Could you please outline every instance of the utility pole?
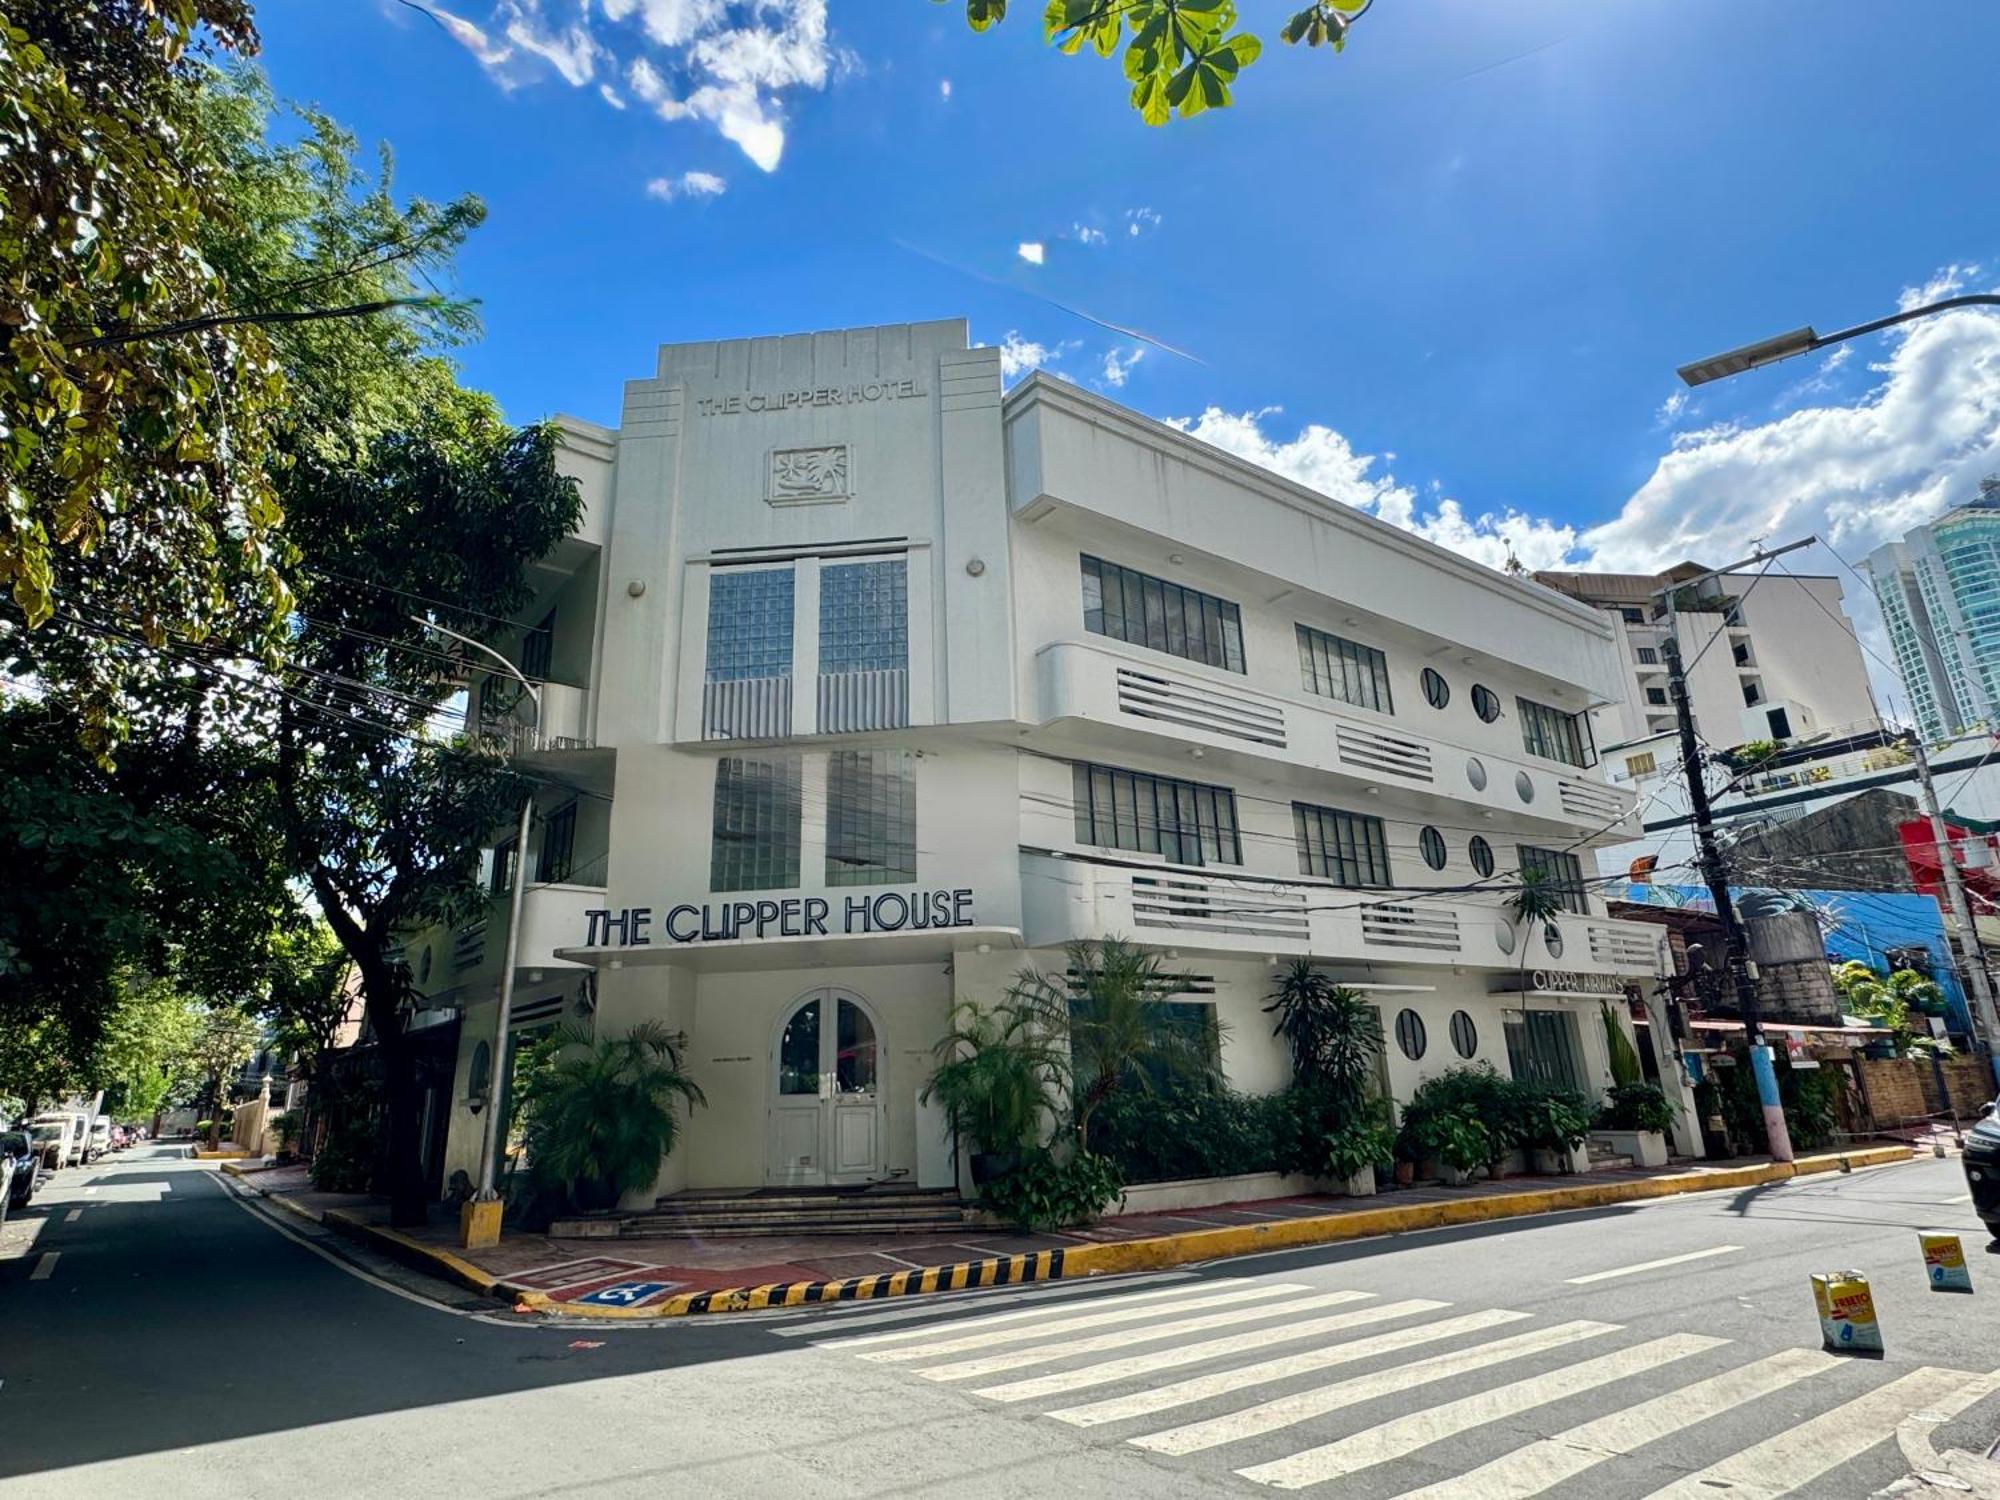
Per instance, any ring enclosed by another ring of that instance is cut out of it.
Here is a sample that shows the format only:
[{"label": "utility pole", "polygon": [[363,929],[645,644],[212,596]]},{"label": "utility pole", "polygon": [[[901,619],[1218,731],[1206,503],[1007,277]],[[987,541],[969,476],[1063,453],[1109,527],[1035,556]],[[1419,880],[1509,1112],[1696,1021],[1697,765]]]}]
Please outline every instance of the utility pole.
[{"label": "utility pole", "polygon": [[1936,795],[1925,745],[1919,732],[1909,731],[1905,740],[1912,753],[1923,806],[1931,827],[1953,925],[1961,967],[1973,999],[1977,1028],[1988,1049],[1989,1066],[2000,1082],[2000,1014],[1996,1014],[1994,991],[1959,873],[1955,854]]},{"label": "utility pole", "polygon": [[[1754,965],[1749,959],[1747,941],[1731,898],[1726,867],[1717,842],[1704,774],[1705,765],[1695,731],[1684,665],[1676,631],[1670,630],[1660,647],[1669,678],[1669,696],[1675,715],[1700,865],[1724,931],[1726,962],[1741,1007],[1752,1069],[1766,1127],[1769,1150],[1776,1161],[1791,1161],[1794,1155],[1778,1089],[1774,1060],[1762,1032]],[[1759,551],[1755,556],[1675,587],[1688,587],[1812,544],[1812,538],[1780,548]],[[1670,617],[1674,590],[1667,591]]]}]

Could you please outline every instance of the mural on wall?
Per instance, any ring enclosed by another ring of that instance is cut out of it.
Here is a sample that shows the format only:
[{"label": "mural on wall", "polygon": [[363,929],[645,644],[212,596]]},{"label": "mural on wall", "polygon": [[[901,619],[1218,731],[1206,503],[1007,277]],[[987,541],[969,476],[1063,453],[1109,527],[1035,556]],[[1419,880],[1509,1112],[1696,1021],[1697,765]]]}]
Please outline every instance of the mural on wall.
[{"label": "mural on wall", "polygon": [[[1731,899],[1744,918],[1808,911],[1818,919],[1829,961],[1835,964],[1858,960],[1878,969],[1914,968],[1937,981],[1947,1000],[1946,1026],[1950,1032],[1966,1036],[1972,1031],[1969,1010],[1938,901],[1934,897],[1912,892],[1771,889],[1758,887],[1731,887]],[[1623,888],[1621,899],[1637,904],[1712,912],[1715,904],[1705,886],[1634,883]]]}]

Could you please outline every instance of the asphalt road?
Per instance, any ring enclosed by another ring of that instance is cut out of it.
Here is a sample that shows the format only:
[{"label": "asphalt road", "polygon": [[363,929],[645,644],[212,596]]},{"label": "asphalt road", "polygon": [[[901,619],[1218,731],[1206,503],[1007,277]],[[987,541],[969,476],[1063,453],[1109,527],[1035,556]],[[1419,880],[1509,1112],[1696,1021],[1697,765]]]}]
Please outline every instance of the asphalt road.
[{"label": "asphalt road", "polygon": [[[2000,1431],[2000,1258],[1988,1254],[1955,1160],[1228,1263],[1188,1273],[786,1314],[698,1318],[650,1328],[533,1323],[383,1266],[345,1264],[306,1232],[240,1200],[214,1170],[155,1154],[62,1174],[0,1241],[0,1499],[231,1494],[848,1496],[1257,1495],[1295,1486],[1344,1499],[1548,1494],[1566,1500],[1795,1494],[1861,1500],[1934,1451],[1985,1453]],[[1889,1349],[1882,1360],[1822,1356],[1806,1276],[1851,1266],[1871,1276]],[[1961,1230],[1979,1292],[1968,1298],[1929,1291],[1917,1256],[1916,1227]]]}]

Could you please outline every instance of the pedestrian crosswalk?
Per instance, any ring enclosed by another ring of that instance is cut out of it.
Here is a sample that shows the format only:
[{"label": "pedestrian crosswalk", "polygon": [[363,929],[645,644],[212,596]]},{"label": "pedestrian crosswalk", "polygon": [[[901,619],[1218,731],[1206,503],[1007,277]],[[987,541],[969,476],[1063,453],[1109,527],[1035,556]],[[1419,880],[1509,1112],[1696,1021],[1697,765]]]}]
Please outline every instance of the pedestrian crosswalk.
[{"label": "pedestrian crosswalk", "polygon": [[1864,1476],[1842,1469],[1920,1424],[1945,1423],[2000,1389],[2000,1374],[1926,1366],[1900,1372],[1802,1347],[1752,1354],[1718,1332],[1637,1330],[1615,1323],[1267,1280],[1196,1280],[962,1315],[853,1335],[810,1336],[818,1347],[958,1391],[980,1405],[1062,1425],[1171,1459],[1218,1465],[1256,1486],[1339,1493],[1351,1477],[1370,1495],[1409,1500],[1522,1500],[1554,1490],[1661,1500],[1774,1500],[1840,1471],[1865,1496],[1895,1464],[1892,1450]]}]

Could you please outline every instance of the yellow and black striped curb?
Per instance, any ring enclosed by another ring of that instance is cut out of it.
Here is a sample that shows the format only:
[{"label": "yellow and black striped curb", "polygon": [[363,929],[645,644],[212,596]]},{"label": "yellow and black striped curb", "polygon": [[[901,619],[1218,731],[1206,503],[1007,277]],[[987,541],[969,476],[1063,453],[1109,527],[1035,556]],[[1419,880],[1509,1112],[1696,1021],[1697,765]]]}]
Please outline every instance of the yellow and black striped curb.
[{"label": "yellow and black striped curb", "polygon": [[832,1281],[803,1281],[677,1294],[654,1305],[621,1307],[559,1301],[546,1293],[514,1284],[452,1253],[339,1209],[326,1210],[318,1221],[352,1238],[367,1241],[394,1258],[532,1312],[584,1318],[629,1321],[871,1300],[1090,1276],[1148,1271],[1193,1263],[1511,1218],[1603,1207],[1700,1192],[1737,1190],[1850,1168],[1882,1166],[1916,1159],[1912,1148],[1895,1145],[1808,1156],[1798,1160],[1459,1198],[1185,1232],[1120,1242],[1082,1243],[1061,1248]]}]

